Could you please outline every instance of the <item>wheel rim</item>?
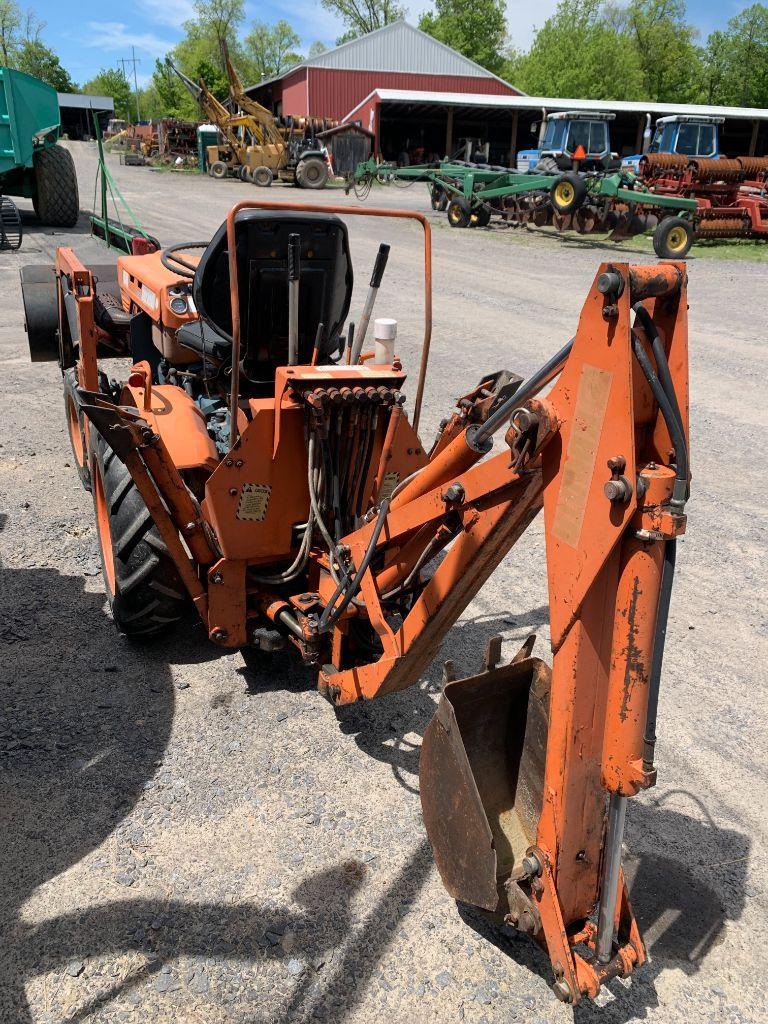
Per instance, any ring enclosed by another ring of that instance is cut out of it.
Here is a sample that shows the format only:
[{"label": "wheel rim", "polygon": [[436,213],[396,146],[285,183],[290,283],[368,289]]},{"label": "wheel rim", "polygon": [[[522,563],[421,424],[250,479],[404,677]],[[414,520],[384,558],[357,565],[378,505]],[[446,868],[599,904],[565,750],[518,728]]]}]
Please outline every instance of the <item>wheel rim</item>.
[{"label": "wheel rim", "polygon": [[98,464],[94,459],[93,490],[97,528],[105,579],[110,595],[115,595],[115,568],[113,547],[109,519],[109,513],[104,491],[100,468]]},{"label": "wheel rim", "polygon": [[72,397],[68,394],[67,399],[67,416],[68,428],[71,445],[75,459],[80,469],[84,468],[85,458],[83,439],[78,414]]},{"label": "wheel rim", "polygon": [[683,250],[687,243],[687,233],[683,227],[677,225],[670,230],[667,238],[668,248],[674,252],[679,252]]},{"label": "wheel rim", "polygon": [[575,192],[573,185],[567,181],[562,181],[555,187],[555,195],[556,203],[562,207],[567,206],[574,200]]}]

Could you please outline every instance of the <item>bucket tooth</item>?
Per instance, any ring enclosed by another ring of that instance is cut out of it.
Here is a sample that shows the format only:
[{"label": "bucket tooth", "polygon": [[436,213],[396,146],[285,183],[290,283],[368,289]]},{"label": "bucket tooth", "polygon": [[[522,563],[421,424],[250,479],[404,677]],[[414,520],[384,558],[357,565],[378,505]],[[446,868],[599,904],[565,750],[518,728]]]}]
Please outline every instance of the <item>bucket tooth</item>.
[{"label": "bucket tooth", "polygon": [[[528,638],[515,660],[500,666],[500,639],[493,637],[487,647],[483,671],[473,676],[447,682],[434,716],[425,731],[420,760],[420,791],[425,824],[442,880],[451,897],[503,918],[523,917],[515,882],[523,876],[522,860],[535,841],[541,811],[551,671],[545,663],[529,656],[535,637]],[[539,921],[531,921],[530,931],[538,930]]]}]

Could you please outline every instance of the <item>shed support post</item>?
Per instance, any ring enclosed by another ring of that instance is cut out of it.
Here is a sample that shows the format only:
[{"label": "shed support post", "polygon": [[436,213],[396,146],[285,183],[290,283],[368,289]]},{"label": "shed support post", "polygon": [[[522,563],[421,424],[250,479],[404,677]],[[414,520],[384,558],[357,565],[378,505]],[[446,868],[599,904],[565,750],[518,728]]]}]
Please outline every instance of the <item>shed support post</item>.
[{"label": "shed support post", "polygon": [[750,156],[754,156],[756,152],[759,128],[759,123],[758,119],[753,119],[751,137],[748,155]]},{"label": "shed support post", "polygon": [[454,108],[450,105],[447,109],[446,136],[445,145],[445,154],[447,158],[450,158],[453,150],[453,124]]},{"label": "shed support post", "polygon": [[519,116],[519,112],[515,110],[512,116],[512,121],[510,139],[509,167],[513,168],[515,165],[517,142]]}]

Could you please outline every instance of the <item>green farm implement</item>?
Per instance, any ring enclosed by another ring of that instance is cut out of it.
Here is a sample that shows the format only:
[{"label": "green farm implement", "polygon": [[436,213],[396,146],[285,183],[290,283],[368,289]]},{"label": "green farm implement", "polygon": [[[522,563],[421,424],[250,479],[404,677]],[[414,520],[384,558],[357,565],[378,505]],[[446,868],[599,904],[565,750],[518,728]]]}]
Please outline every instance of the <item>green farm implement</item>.
[{"label": "green farm implement", "polygon": [[445,161],[438,164],[403,167],[379,163],[372,159],[358,165],[347,185],[361,199],[366,199],[374,183],[406,186],[421,181],[427,184],[433,209],[446,212],[449,225],[459,228],[488,226],[494,217],[514,226],[532,225],[540,227],[552,224],[560,231],[573,230],[583,234],[611,231],[611,239],[617,241],[654,229],[654,249],[662,258],[680,258],[686,254],[693,240],[692,217],[696,209],[696,201],[655,193],[631,172],[572,171],[555,174],[543,174]]}]

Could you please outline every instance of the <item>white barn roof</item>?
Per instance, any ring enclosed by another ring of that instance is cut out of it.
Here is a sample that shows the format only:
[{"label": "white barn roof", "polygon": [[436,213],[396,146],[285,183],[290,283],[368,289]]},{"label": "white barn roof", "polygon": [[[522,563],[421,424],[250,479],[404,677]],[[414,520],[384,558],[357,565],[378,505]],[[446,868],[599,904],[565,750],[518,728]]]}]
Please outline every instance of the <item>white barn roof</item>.
[{"label": "white barn roof", "polygon": [[305,60],[280,74],[250,86],[249,90],[277,81],[303,67],[321,67],[339,70],[356,70],[443,75],[453,75],[503,80],[478,64],[406,22],[400,20]]},{"label": "white barn roof", "polygon": [[732,107],[698,104],[677,104],[653,102],[572,99],[521,95],[497,95],[442,92],[403,89],[377,88],[342,119],[347,121],[375,95],[383,102],[443,106],[492,108],[502,109],[562,111],[569,110],[596,111],[661,115],[674,114],[701,115],[716,115],[730,118],[768,120],[768,108]]}]

